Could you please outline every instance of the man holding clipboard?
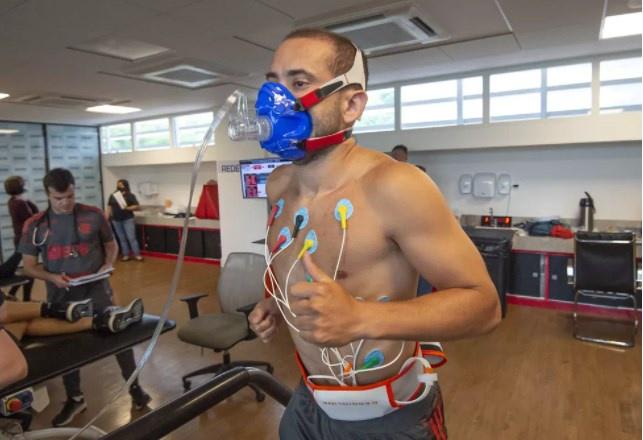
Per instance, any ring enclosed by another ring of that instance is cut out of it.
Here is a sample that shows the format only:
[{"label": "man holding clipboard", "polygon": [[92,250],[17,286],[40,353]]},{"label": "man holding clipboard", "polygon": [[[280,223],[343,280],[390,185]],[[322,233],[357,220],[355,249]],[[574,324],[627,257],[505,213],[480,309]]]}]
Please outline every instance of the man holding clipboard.
[{"label": "man holding clipboard", "polygon": [[[100,209],[75,202],[75,179],[69,170],[58,168],[52,170],[43,178],[43,184],[48,196],[49,206],[47,210],[33,216],[25,223],[18,249],[23,255],[25,274],[44,280],[47,288],[48,302],[62,302],[91,300],[94,312],[101,312],[113,305],[113,294],[108,278],[118,253],[118,248],[109,225]],[[68,398],[64,408],[52,421],[53,426],[63,426],[69,424],[75,416],[87,408],[80,386],[80,374],[77,370],[62,377]],[[143,305],[141,299],[136,299],[120,313],[122,325],[127,326],[141,320],[143,313]],[[116,355],[123,376],[126,380],[133,372],[136,366],[133,351],[129,349]],[[130,389],[134,409],[142,409],[152,399],[144,392],[136,380]],[[38,265],[38,254],[42,257],[43,265]]]}]

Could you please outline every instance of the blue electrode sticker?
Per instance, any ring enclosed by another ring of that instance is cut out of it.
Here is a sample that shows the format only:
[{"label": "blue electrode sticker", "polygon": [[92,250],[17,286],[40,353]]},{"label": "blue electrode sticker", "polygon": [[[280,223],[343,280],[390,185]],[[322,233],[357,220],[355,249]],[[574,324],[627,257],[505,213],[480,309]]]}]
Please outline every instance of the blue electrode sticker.
[{"label": "blue electrode sticker", "polygon": [[317,250],[318,244],[317,236],[314,230],[310,229],[306,236],[306,240],[310,240],[313,242],[313,246],[307,251],[310,254],[312,254]]},{"label": "blue electrode sticker", "polygon": [[364,368],[372,368],[383,364],[384,360],[384,356],[380,349],[373,349],[365,356],[364,361]]},{"label": "blue electrode sticker", "polygon": [[307,208],[301,208],[294,214],[293,221],[296,225],[296,222],[297,216],[302,216],[303,220],[299,228],[300,230],[304,228],[305,228],[308,223],[309,219],[309,216]]},{"label": "blue electrode sticker", "polygon": [[282,214],[285,204],[285,202],[283,198],[281,199],[279,199],[276,203],[277,208],[278,206],[277,214],[276,212],[275,218],[277,218]]},{"label": "blue electrode sticker", "polygon": [[335,218],[337,221],[341,221],[339,210],[340,206],[345,206],[346,210],[346,219],[348,219],[352,216],[353,212],[353,206],[351,202],[347,199],[341,199],[337,204],[334,212]]},{"label": "blue electrode sticker", "polygon": [[289,229],[287,227],[283,227],[280,231],[279,233],[279,237],[284,236],[285,237],[285,241],[281,244],[279,249],[281,249],[289,245],[289,244],[292,240],[291,234]]}]

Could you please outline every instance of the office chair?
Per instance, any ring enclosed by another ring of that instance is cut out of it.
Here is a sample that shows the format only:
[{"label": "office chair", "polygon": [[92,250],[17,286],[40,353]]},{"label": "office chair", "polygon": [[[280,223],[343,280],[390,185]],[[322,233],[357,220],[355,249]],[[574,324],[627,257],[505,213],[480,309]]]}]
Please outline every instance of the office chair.
[{"label": "office chair", "polygon": [[[574,262],[568,262],[568,281],[573,287],[575,293],[573,315],[573,334],[576,339],[623,347],[634,347],[638,325],[636,292],[641,290],[640,267],[636,260],[635,243],[635,236],[631,233],[615,233],[577,232],[575,238],[575,257]],[[579,332],[578,301],[583,296],[605,299],[630,303],[631,320],[626,322],[632,327],[631,335],[625,340],[584,335]]]},{"label": "office chair", "polygon": [[[238,252],[229,254],[220,274],[217,290],[221,312],[216,314],[199,315],[197,302],[207,294],[196,294],[180,298],[188,305],[190,320],[179,329],[178,336],[182,341],[218,352],[223,352],[223,362],[197,370],[182,377],[184,390],[189,390],[191,386],[190,378],[206,374],[219,374],[237,366],[248,367],[262,367],[272,374],[273,368],[268,362],[254,361],[231,361],[228,350],[240,342],[255,339],[256,335],[249,329],[248,316],[256,303],[262,299],[264,294],[263,277],[265,266],[264,256],[254,253]],[[265,395],[251,383],[250,387],[255,391],[257,401],[264,401]]]}]

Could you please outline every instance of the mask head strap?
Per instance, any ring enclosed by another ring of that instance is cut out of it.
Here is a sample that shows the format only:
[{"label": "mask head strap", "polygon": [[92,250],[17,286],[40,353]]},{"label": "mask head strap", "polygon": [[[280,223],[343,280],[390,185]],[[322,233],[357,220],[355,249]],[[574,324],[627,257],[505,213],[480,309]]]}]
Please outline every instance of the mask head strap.
[{"label": "mask head strap", "polygon": [[316,89],[299,98],[295,106],[296,110],[306,110],[312,107],[333,93],[351,84],[357,84],[361,86],[363,90],[366,90],[364,66],[363,64],[362,53],[359,48],[355,47],[356,51],[354,60],[352,66],[349,71],[332,79]]},{"label": "mask head strap", "polygon": [[318,151],[330,146],[339,144],[350,138],[352,135],[352,129],[348,129],[344,130],[325,136],[310,138],[303,141],[299,144],[300,148],[308,152],[313,152]]}]

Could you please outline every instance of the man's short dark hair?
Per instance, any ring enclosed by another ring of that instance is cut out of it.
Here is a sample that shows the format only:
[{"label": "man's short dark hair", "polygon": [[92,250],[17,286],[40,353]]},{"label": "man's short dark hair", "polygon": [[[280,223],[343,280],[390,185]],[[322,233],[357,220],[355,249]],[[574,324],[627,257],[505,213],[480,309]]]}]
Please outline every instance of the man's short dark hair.
[{"label": "man's short dark hair", "polygon": [[5,191],[8,195],[15,196],[24,193],[24,181],[22,177],[18,176],[10,176],[4,181],[4,185]]},{"label": "man's short dark hair", "polygon": [[401,150],[408,154],[408,149],[405,145],[401,144],[397,145],[392,149],[392,151]]},{"label": "man's short dark hair", "polygon": [[[286,36],[283,41],[291,39],[300,38],[318,39],[328,41],[334,45],[336,54],[335,58],[329,61],[329,69],[333,75],[338,76],[347,73],[352,66],[355,58],[356,50],[356,46],[352,41],[345,37],[340,35],[323,29],[311,28],[301,28],[293,31]],[[365,86],[368,84],[368,67],[366,57],[362,50],[362,59],[364,68]]]},{"label": "man's short dark hair", "polygon": [[62,168],[56,168],[51,170],[44,176],[43,181],[43,185],[46,192],[49,193],[49,188],[53,188],[56,192],[63,192],[67,190],[70,185],[75,185],[75,180],[72,174],[69,170]]}]

